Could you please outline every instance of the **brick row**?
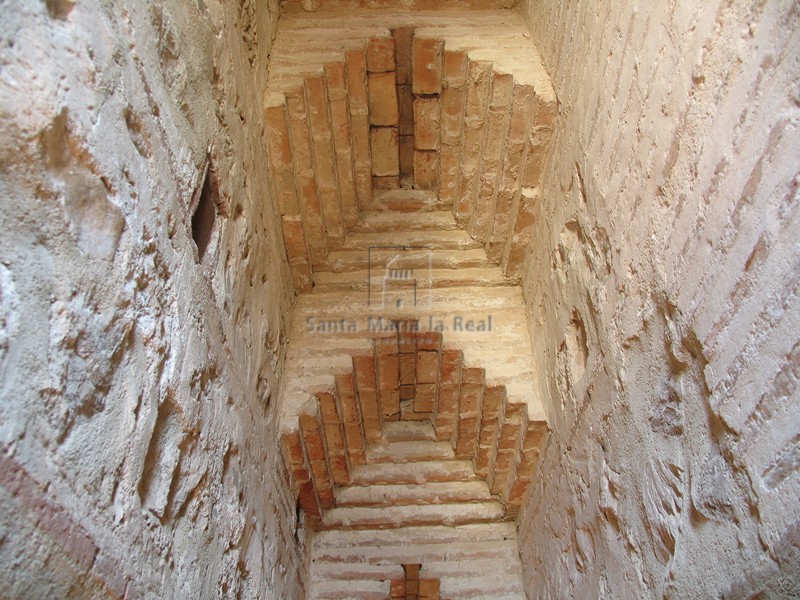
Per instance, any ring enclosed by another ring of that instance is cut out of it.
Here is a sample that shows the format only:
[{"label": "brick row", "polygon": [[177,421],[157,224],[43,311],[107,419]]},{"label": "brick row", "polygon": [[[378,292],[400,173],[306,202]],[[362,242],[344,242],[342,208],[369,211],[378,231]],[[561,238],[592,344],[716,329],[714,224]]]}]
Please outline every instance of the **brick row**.
[{"label": "brick row", "polygon": [[300,433],[296,430],[283,435],[281,439],[281,445],[284,462],[291,476],[297,501],[307,517],[313,521],[320,521],[322,514],[322,508],[306,462],[306,455]]},{"label": "brick row", "polygon": [[336,395],[339,409],[342,419],[345,441],[350,464],[355,465],[366,464],[365,453],[366,443],[360,407],[356,400],[354,377],[352,373],[336,375],[335,381]]},{"label": "brick row", "polygon": [[504,503],[507,499],[509,481],[513,476],[513,469],[515,465],[515,460],[523,430],[527,408],[525,404],[519,403],[506,403],[500,419],[494,465],[494,469],[488,472],[487,481],[493,494],[500,496]]},{"label": "brick row", "polygon": [[317,397],[319,404],[330,469],[334,484],[338,486],[348,485],[350,481],[350,462],[345,441],[342,418],[336,397],[329,393],[318,393]]},{"label": "brick row", "polygon": [[467,66],[468,62],[466,53],[462,51],[445,51],[443,61],[443,89],[441,103],[440,134],[440,163],[439,196],[444,205],[451,208],[460,190],[460,170],[464,115],[464,107],[466,92]]},{"label": "brick row", "polygon": [[324,70],[330,105],[330,112],[336,167],[338,179],[343,223],[345,227],[352,227],[358,220],[359,215],[354,174],[354,161],[353,156],[350,114],[348,102],[347,75],[345,62],[337,62],[326,65]]},{"label": "brick row", "polygon": [[305,78],[306,99],[314,162],[314,172],[321,201],[326,233],[328,238],[329,250],[341,247],[344,239],[344,227],[338,180],[332,143],[333,139],[329,114],[329,102],[324,75]]},{"label": "brick row", "polygon": [[485,61],[469,61],[466,89],[462,151],[459,191],[454,203],[454,215],[458,223],[467,224],[474,206],[480,168],[480,161],[483,153],[492,69],[492,64]]},{"label": "brick row", "polygon": [[533,109],[533,86],[515,84],[512,92],[511,111],[502,165],[502,169],[498,185],[491,233],[486,244],[486,250],[489,257],[496,263],[500,262],[505,248],[505,243],[509,235],[512,207],[520,192],[526,147]]},{"label": "brick row", "polygon": [[494,465],[498,441],[499,425],[499,419],[500,413],[506,401],[506,392],[504,386],[493,386],[487,388],[485,392],[478,443],[475,458],[475,464],[476,474],[486,479],[490,470]]},{"label": "brick row", "polygon": [[327,237],[322,215],[322,210],[315,177],[304,88],[296,88],[286,93],[286,103],[289,122],[289,129],[293,154],[293,170],[303,227],[308,244],[308,250],[312,265],[320,263],[327,257]]},{"label": "brick row", "polygon": [[475,194],[475,205],[470,216],[469,231],[473,237],[482,240],[486,239],[491,227],[503,149],[505,144],[513,85],[513,77],[509,74],[496,71],[492,71],[491,93],[487,111],[486,132],[477,187]]},{"label": "brick row", "polygon": [[506,239],[502,262],[502,266],[505,276],[514,278],[520,276],[528,244],[532,235],[536,212],[538,208],[539,188],[523,188],[519,196],[518,207],[515,211],[513,225],[510,233]]},{"label": "brick row", "polygon": [[531,420],[527,425],[524,436],[517,459],[515,477],[510,489],[506,505],[507,513],[514,518],[519,511],[534,474],[537,463],[542,450],[547,431],[546,423]]},{"label": "brick row", "polygon": [[348,102],[350,114],[353,151],[355,185],[359,209],[363,210],[371,204],[372,198],[372,176],[369,131],[368,93],[366,75],[366,60],[365,51],[348,51],[346,58],[346,63],[348,90]]},{"label": "brick row", "polygon": [[[462,352],[444,348],[441,333],[413,333],[400,324],[396,335],[373,339],[372,355],[352,357],[353,372],[336,375],[333,392],[317,393],[318,413],[300,415],[300,430],[281,437],[284,460],[300,505],[317,528],[374,526],[381,517],[373,509],[384,507],[451,505],[500,502],[503,518],[514,518],[525,500],[548,429],[543,421],[528,421],[527,404],[509,401],[505,386],[487,386],[485,369],[464,366]],[[403,522],[437,522],[439,511],[426,509],[424,518],[400,510]],[[486,503],[486,509],[465,509],[464,522],[500,515]],[[399,423],[389,426],[387,422],[429,420],[429,424]],[[337,509],[329,521],[321,522],[323,512]],[[485,492],[475,493],[478,480]],[[364,512],[352,512],[360,506]]]},{"label": "brick row", "polygon": [[327,460],[327,452],[323,438],[319,414],[300,414],[299,419],[301,436],[311,478],[319,500],[321,510],[328,510],[333,508],[335,504],[333,489],[333,484]]}]

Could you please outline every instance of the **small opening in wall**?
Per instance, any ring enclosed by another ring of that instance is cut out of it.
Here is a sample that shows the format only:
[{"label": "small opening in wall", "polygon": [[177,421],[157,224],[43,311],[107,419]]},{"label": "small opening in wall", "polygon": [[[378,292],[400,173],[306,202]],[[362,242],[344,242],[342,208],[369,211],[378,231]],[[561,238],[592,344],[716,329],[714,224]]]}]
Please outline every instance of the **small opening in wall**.
[{"label": "small opening in wall", "polygon": [[210,163],[207,168],[197,204],[191,220],[192,236],[198,251],[198,261],[202,261],[211,239],[217,212],[217,207],[219,199],[217,190],[214,184],[214,174]]}]

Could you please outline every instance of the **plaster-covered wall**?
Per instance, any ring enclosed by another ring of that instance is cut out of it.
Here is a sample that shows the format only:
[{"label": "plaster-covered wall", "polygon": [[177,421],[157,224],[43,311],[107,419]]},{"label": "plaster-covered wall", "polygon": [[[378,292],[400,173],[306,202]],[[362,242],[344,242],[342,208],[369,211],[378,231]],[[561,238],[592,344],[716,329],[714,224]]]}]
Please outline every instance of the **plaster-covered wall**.
[{"label": "plaster-covered wall", "polygon": [[[0,3],[0,460],[0,596],[7,598],[60,597],[301,597],[297,587],[305,571],[301,532],[295,532],[294,503],[283,492],[286,476],[278,456],[272,406],[284,355],[285,329],[293,294],[266,172],[261,94],[278,11],[277,2],[200,0],[132,1],[20,0]],[[199,264],[190,223],[210,151],[210,190],[219,189],[219,205],[209,248]]]},{"label": "plaster-covered wall", "polygon": [[800,406],[797,386],[800,373],[800,271],[798,169],[800,162],[800,15],[796,1],[602,2],[527,0],[521,7],[553,81],[560,107],[524,282],[542,387],[554,433],[543,455],[541,474],[520,522],[521,552],[531,598],[748,598],[761,591],[776,599],[798,595],[800,539]]}]

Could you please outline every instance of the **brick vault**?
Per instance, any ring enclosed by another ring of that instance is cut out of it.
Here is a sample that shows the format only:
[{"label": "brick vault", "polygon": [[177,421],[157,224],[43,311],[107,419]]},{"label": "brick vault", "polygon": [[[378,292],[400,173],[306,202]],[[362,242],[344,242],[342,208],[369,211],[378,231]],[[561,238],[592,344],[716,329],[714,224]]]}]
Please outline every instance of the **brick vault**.
[{"label": "brick vault", "polygon": [[728,0],[640,2],[576,0],[0,0],[0,598],[157,599],[366,599],[800,598],[800,121],[800,12],[794,0]]},{"label": "brick vault", "polygon": [[[313,531],[310,597],[384,597],[406,564],[421,564],[423,575],[438,580],[442,597],[461,598],[474,594],[511,597],[522,594],[521,565],[510,549],[516,541],[513,524],[528,488],[547,430],[541,399],[535,397],[531,347],[519,285],[521,263],[530,238],[555,111],[554,92],[520,16],[507,11],[453,11],[413,14],[383,10],[318,13],[291,12],[282,18],[272,52],[265,119],[268,127],[271,177],[280,208],[286,251],[299,297],[291,330],[282,401],[281,432],[285,464],[302,516]],[[453,561],[443,549],[451,546],[454,534],[476,545],[476,554]],[[381,543],[369,560],[352,556],[367,534]]]}]

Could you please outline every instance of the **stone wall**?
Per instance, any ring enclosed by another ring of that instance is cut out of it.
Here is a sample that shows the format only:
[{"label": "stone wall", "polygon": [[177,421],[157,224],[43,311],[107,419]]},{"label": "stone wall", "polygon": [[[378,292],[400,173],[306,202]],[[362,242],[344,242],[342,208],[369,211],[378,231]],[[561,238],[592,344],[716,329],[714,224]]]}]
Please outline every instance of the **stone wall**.
[{"label": "stone wall", "polygon": [[296,529],[294,501],[284,493],[287,475],[279,458],[272,405],[283,364],[286,325],[294,293],[267,178],[262,110],[268,55],[277,20],[278,2],[200,0],[124,1],[25,0],[2,3],[0,32],[0,358],[0,597],[61,597],[300,597],[305,572],[302,529]]},{"label": "stone wall", "polygon": [[800,16],[795,2],[566,2],[530,0],[520,6],[551,76],[560,105],[524,280],[532,336],[553,435],[543,455],[541,476],[520,519],[520,548],[531,598],[708,598],[793,597],[798,594],[800,412],[797,387],[800,374],[800,267],[798,194],[800,38]]}]

